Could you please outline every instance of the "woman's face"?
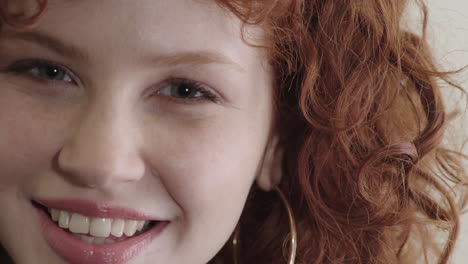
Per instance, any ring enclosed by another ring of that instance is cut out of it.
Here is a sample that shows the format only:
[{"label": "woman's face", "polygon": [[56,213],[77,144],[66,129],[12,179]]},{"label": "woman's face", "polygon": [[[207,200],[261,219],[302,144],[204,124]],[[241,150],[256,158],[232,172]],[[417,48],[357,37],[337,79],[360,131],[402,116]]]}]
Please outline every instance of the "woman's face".
[{"label": "woman's face", "polygon": [[262,168],[262,158],[270,138],[273,115],[272,75],[262,51],[242,42],[240,21],[211,2],[183,0],[145,0],[67,1],[51,0],[43,18],[38,26],[31,30],[19,31],[4,27],[0,36],[0,204],[2,211],[0,221],[0,242],[17,263],[206,263],[224,245],[235,227],[250,188]]}]

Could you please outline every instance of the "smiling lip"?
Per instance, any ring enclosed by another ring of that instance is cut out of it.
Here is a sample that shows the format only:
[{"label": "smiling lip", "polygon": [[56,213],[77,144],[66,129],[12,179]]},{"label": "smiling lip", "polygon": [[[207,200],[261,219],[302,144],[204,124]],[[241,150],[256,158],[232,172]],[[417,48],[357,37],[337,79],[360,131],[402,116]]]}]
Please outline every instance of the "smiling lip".
[{"label": "smiling lip", "polygon": [[125,263],[148,247],[155,238],[164,231],[170,222],[156,219],[131,209],[119,207],[113,207],[88,201],[78,200],[41,200],[36,202],[47,207],[70,211],[93,217],[113,218],[117,218],[141,220],[152,220],[157,221],[157,224],[149,230],[139,235],[111,244],[101,244],[103,245],[90,244],[72,235],[72,234],[57,226],[45,211],[37,207],[33,207],[39,216],[41,229],[43,235],[46,241],[53,250],[65,260],[71,264],[79,264],[83,263],[92,264],[120,264]]},{"label": "smiling lip", "polygon": [[117,218],[131,220],[164,221],[161,217],[156,216],[152,216],[144,214],[132,209],[122,207],[114,206],[104,203],[98,203],[87,200],[69,199],[42,199],[34,201],[45,207],[51,208],[73,212],[90,217],[103,218]]}]

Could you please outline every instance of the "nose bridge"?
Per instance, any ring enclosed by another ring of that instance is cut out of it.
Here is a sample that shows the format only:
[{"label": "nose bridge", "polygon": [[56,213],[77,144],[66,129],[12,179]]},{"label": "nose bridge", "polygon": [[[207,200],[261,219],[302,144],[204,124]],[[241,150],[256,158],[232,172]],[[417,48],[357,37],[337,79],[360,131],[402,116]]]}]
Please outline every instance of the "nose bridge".
[{"label": "nose bridge", "polygon": [[107,187],[111,184],[136,181],[143,176],[144,170],[144,165],[139,156],[138,145],[138,137],[135,132],[137,122],[132,122],[132,118],[131,107],[126,106],[127,104],[118,102],[114,99],[105,98],[104,100],[100,100],[96,99],[85,107],[80,116],[76,121],[70,136],[63,146],[58,156],[58,166],[62,171],[63,175],[76,184],[84,186],[103,187]]}]

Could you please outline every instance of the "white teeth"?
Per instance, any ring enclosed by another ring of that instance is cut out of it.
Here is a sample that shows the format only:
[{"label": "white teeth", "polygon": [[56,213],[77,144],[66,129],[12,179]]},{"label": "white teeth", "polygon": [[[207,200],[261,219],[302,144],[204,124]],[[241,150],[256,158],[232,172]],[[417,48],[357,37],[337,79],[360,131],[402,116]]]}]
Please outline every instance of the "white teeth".
[{"label": "white teeth", "polygon": [[106,238],[102,237],[97,237],[93,240],[92,244],[100,245],[105,243]]},{"label": "white teeth", "polygon": [[125,221],[121,219],[117,219],[112,222],[111,233],[113,236],[117,237],[121,237],[123,234],[125,225]]},{"label": "white teeth", "polygon": [[89,222],[89,218],[82,215],[81,214],[73,213],[70,220],[69,226],[69,230],[74,233],[87,234],[88,234],[89,230],[90,223]]},{"label": "white teeth", "polygon": [[58,222],[57,224],[62,228],[67,229],[76,237],[90,244],[108,244],[117,242],[113,239],[109,238],[110,234],[114,237],[119,238],[125,234],[128,237],[132,237],[137,231],[141,231],[150,223],[147,221],[143,221],[105,218],[95,218],[89,217],[76,213],[71,213],[67,211],[49,208],[49,212],[53,221]]},{"label": "white teeth", "polygon": [[60,213],[60,211],[56,209],[50,209],[51,216],[53,221],[58,221]]},{"label": "white teeth", "polygon": [[112,244],[116,242],[116,241],[112,239],[106,238],[104,243],[107,244]]},{"label": "white teeth", "polygon": [[137,231],[141,231],[145,225],[145,221],[137,221]]},{"label": "white teeth", "polygon": [[107,218],[94,218],[91,220],[90,227],[90,232],[89,232],[92,236],[99,237],[107,237],[110,235],[111,227],[111,220]]},{"label": "white teeth", "polygon": [[97,238],[84,235],[77,235],[78,238],[88,243],[98,245],[107,244],[111,244],[116,243],[116,241],[112,239],[108,238]]},{"label": "white teeth", "polygon": [[133,220],[129,220],[131,221],[126,221],[125,225],[124,232],[126,236],[133,236],[136,231],[137,227],[137,221]]},{"label": "white teeth", "polygon": [[68,228],[69,226],[69,213],[66,211],[60,211],[59,218],[59,226],[62,228]]},{"label": "white teeth", "polygon": [[81,236],[80,238],[86,242],[89,243],[93,243],[94,239],[94,237],[87,236],[85,235],[81,235]]},{"label": "white teeth", "polygon": [[104,238],[98,237],[98,238],[85,235],[73,234],[76,237],[90,244],[100,245],[105,244],[111,244],[116,243],[116,241],[112,239],[108,238]]}]

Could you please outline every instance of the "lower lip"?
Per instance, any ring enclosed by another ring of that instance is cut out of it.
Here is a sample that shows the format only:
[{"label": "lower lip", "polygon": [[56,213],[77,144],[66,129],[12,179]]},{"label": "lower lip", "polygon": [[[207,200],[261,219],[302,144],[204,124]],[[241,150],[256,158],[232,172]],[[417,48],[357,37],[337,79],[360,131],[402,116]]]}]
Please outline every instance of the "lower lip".
[{"label": "lower lip", "polygon": [[64,259],[71,264],[80,264],[84,263],[93,264],[120,264],[126,262],[140,253],[165,229],[169,222],[162,222],[158,224],[151,229],[137,236],[118,242],[111,244],[106,244],[98,245],[90,244],[76,237],[57,226],[43,210],[35,207],[39,215],[41,223],[41,229],[46,241],[53,250]]}]

